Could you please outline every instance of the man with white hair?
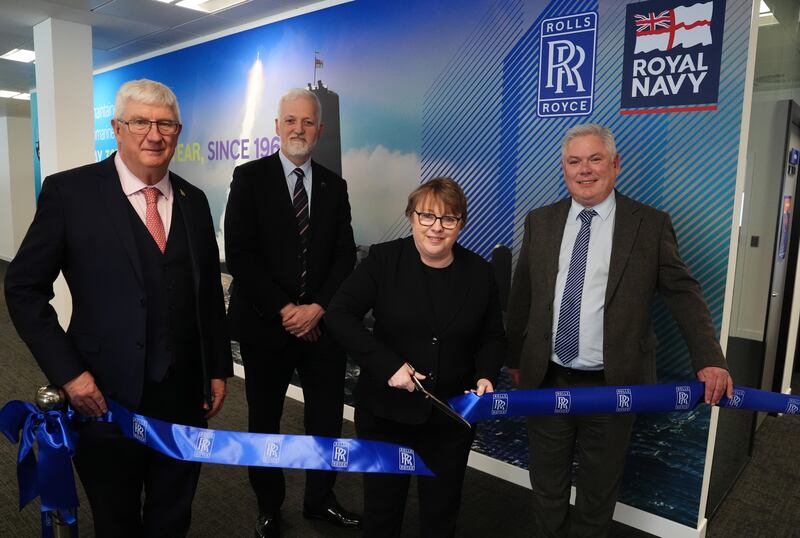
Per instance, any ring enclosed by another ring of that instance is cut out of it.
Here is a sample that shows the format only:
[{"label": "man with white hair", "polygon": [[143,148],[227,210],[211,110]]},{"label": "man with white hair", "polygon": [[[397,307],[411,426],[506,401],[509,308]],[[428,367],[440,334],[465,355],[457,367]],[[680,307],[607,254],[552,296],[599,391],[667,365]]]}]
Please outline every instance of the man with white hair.
[{"label": "man with white hair", "polygon": [[[218,248],[208,202],[202,191],[168,170],[182,126],[177,99],[168,87],[148,79],[125,82],[117,92],[113,127],[119,151],[103,161],[49,176],[43,183],[34,220],[5,278],[5,294],[12,321],[50,382],[62,388],[73,408],[86,417],[98,417],[107,411],[107,397],[140,414],[170,422],[203,427],[219,410],[225,396],[225,379],[232,374],[230,343],[224,329],[224,311]],[[96,536],[185,536],[189,530],[192,504],[201,464],[174,460],[122,435],[115,423],[97,421],[80,421],[75,465],[90,502]],[[69,328],[64,332],[49,301],[53,298],[53,282],[62,271],[74,301]]]},{"label": "man with white hair", "polygon": [[[250,432],[278,433],[287,388],[295,370],[299,374],[304,396],[306,434],[333,437],[341,435],[346,355],[324,327],[322,317],[333,294],[354,268],[355,250],[346,183],[341,177],[310,159],[323,128],[320,103],[314,92],[294,88],[281,97],[275,125],[281,140],[280,150],[272,155],[238,166],[234,171],[225,217],[226,264],[233,277],[229,315],[232,337],[240,342],[245,374]],[[303,516],[348,528],[360,527],[360,517],[342,508],[332,491],[337,473],[325,471],[307,471]],[[285,482],[281,469],[250,467],[249,478],[257,497],[259,513],[254,534],[259,537],[280,535],[281,508],[285,495]]]}]

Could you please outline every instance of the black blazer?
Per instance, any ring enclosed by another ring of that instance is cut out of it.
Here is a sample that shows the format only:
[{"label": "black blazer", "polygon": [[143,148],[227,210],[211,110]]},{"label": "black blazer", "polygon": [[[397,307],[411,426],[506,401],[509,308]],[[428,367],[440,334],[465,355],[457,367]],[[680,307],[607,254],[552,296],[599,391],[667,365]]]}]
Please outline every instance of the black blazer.
[{"label": "black blazer", "polygon": [[[727,367],[716,335],[710,312],[703,298],[699,284],[692,276],[680,256],[676,237],[669,215],[616,192],[616,212],[604,309],[604,372],[606,381],[612,385],[656,383],[655,349],[657,343],[651,320],[651,308],[656,293],[661,295],[677,323],[687,345],[696,371],[708,366]],[[524,237],[511,289],[507,317],[510,346],[509,366],[521,368],[521,388],[537,388],[545,376],[552,352],[551,337],[553,321],[553,306],[560,248],[571,200],[567,198],[554,204],[533,210],[526,217]]]},{"label": "black blazer", "polygon": [[[361,367],[356,393],[357,403],[366,407],[375,415],[404,423],[417,424],[426,421],[431,411],[431,403],[420,395],[387,386],[387,381],[406,361],[429,378],[422,383],[438,397],[449,398],[475,387],[477,379],[486,378],[494,383],[504,358],[505,340],[498,290],[490,263],[456,243],[452,278],[460,294],[447,315],[435,320],[426,284],[425,270],[412,237],[371,246],[369,255],[345,282],[329,305],[325,319],[328,328]],[[374,331],[370,334],[361,321],[371,308],[375,319]]]},{"label": "black blazer", "polygon": [[[88,369],[104,395],[134,409],[140,404],[145,373],[146,301],[141,264],[130,219],[129,203],[122,190],[112,155],[103,161],[52,175],[43,182],[34,219],[16,256],[9,266],[5,281],[5,295],[12,321],[50,382],[60,386]],[[175,203],[179,204],[183,216],[192,259],[198,328],[200,332],[205,396],[210,397],[209,378],[225,378],[232,375],[230,344],[224,325],[224,306],[220,276],[219,255],[209,206],[204,193],[175,174],[170,173]],[[63,272],[72,296],[72,314],[68,330],[63,331],[49,302],[53,295],[53,283],[59,272]]]},{"label": "black blazer", "polygon": [[[300,245],[296,218],[278,152],[270,156],[246,163],[235,168],[225,215],[225,247],[227,267],[234,279],[229,308],[229,321],[233,338],[240,341],[258,342],[278,348],[286,344],[289,335],[282,327],[279,310],[289,303],[298,301],[300,280]],[[355,261],[355,250],[346,182],[333,172],[312,161],[310,232],[307,260],[306,303],[319,303],[324,309],[341,283],[352,271]]]}]

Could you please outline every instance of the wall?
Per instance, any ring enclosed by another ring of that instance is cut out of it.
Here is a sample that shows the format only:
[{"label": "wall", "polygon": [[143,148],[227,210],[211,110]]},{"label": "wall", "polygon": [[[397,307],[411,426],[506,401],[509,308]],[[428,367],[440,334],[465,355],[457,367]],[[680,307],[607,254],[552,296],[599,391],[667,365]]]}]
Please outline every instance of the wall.
[{"label": "wall", "polygon": [[[739,245],[730,336],[762,341],[766,315],[780,201],[784,140],[788,109],[786,101],[758,100],[754,97],[752,108],[747,159],[747,173],[742,224],[739,230]],[[758,246],[751,246],[751,238],[758,236]]]},{"label": "wall", "polygon": [[29,118],[8,116],[0,118],[0,259],[9,260],[15,255],[31,221],[35,210],[35,202],[31,140],[31,122]]}]

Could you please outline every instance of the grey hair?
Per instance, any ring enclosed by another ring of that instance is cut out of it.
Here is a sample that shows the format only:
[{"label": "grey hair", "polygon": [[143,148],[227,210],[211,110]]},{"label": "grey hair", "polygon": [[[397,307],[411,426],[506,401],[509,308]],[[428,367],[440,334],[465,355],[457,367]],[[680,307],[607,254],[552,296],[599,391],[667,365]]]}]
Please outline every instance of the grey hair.
[{"label": "grey hair", "polygon": [[561,153],[562,159],[566,158],[567,146],[573,139],[584,136],[596,136],[602,140],[609,155],[613,159],[617,154],[615,139],[613,134],[609,129],[597,124],[581,124],[573,127],[567,130],[561,144]]},{"label": "grey hair", "polygon": [[123,112],[128,101],[132,101],[149,105],[164,106],[170,107],[173,111],[178,122],[181,122],[180,111],[177,98],[171,89],[165,85],[161,83],[147,79],[140,79],[126,82],[117,90],[115,101],[115,115],[118,119],[122,119]]},{"label": "grey hair", "polygon": [[280,116],[284,106],[288,102],[300,99],[308,99],[315,105],[315,113],[318,125],[322,123],[322,106],[320,101],[316,94],[309,90],[301,88],[292,88],[282,95],[279,101],[278,108],[278,115]]}]

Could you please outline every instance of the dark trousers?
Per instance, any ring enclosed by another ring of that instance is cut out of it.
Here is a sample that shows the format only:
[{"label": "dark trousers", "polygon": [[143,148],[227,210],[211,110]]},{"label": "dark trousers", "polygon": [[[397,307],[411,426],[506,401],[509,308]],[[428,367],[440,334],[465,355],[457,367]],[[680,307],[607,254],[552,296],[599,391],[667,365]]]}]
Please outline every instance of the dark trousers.
[{"label": "dark trousers", "polygon": [[[465,470],[474,433],[434,411],[425,424],[415,425],[405,424],[377,417],[362,407],[357,407],[355,414],[356,431],[359,438],[389,442],[413,448],[436,476],[417,478],[420,519],[420,537],[450,537],[455,536]],[[364,473],[364,500],[363,533],[364,537],[396,537],[400,536],[410,480],[410,475],[375,473]]]},{"label": "dark trousers", "polygon": [[[245,372],[245,384],[248,407],[249,432],[258,433],[279,433],[286,391],[294,371],[298,371],[304,395],[304,425],[306,434],[331,437],[341,436],[344,389],[345,365],[345,354],[325,339],[316,344],[293,338],[284,349],[273,349],[263,345],[241,342],[241,351]],[[260,513],[277,514],[285,498],[285,480],[282,470],[276,468],[250,467],[248,471],[250,482],[256,495]],[[334,499],[332,490],[337,476],[335,472],[321,471],[307,471],[304,501],[305,506],[312,509],[323,507]]]},{"label": "dark trousers", "polygon": [[[527,421],[530,446],[530,462],[529,466],[534,502],[534,511],[538,528],[537,537],[600,537],[608,535],[626,459],[631,432],[635,418],[635,414],[604,414],[604,415],[528,417]],[[556,388],[602,386],[605,382],[602,372],[584,373],[567,369],[551,363],[541,388]],[[578,463],[576,477],[576,500],[574,510],[570,512],[569,505],[573,460],[575,456]]]},{"label": "dark trousers", "polygon": [[[191,520],[191,506],[200,473],[200,463],[178,461],[122,436],[117,426],[111,423],[88,422],[77,425],[79,435],[74,463],[91,505],[96,537],[178,537],[188,535]],[[172,376],[160,383],[146,382],[142,405],[135,411],[148,416],[172,422],[204,427],[206,423],[203,418],[202,395],[199,385],[180,382]],[[144,490],[144,504],[141,498]]]}]

